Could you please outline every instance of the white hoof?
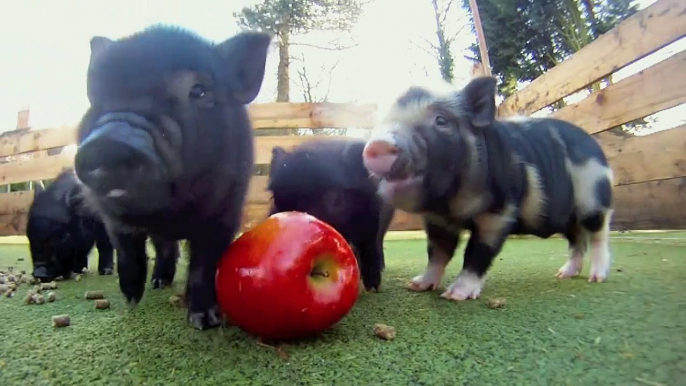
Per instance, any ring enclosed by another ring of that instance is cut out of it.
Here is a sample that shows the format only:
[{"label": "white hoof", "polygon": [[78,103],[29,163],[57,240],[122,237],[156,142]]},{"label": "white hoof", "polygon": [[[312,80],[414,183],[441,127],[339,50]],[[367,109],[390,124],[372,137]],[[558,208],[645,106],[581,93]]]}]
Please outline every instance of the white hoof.
[{"label": "white hoof", "polygon": [[462,301],[470,299],[478,299],[482,291],[485,280],[485,276],[480,278],[473,273],[468,271],[461,271],[456,280],[455,280],[441,296],[442,297],[451,300],[458,301]]}]

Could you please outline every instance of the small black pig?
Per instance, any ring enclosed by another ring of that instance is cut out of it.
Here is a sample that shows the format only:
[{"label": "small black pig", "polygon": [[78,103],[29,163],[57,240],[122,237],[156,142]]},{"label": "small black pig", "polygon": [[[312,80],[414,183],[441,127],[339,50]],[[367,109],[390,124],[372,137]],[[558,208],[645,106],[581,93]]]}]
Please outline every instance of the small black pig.
[{"label": "small black pig", "polygon": [[359,139],[344,139],[312,139],[288,151],[279,146],[273,147],[268,187],[273,196],[270,215],[277,212],[294,211],[306,212],[329,224],[339,232],[353,248],[357,256],[364,286],[368,290],[378,290],[381,282],[381,273],[385,264],[384,260],[383,241],[394,213],[394,208],[390,205],[386,205],[376,193],[377,182],[371,178],[363,163],[362,152],[366,141]]},{"label": "small black pig", "polygon": [[[33,264],[33,276],[44,282],[49,282],[60,276],[68,280],[73,273],[81,273],[88,267],[88,257],[95,244],[98,251],[98,274],[103,275],[112,275],[114,267],[114,250],[102,221],[84,202],[81,188],[72,168],[65,168],[46,189],[40,181],[34,192],[34,199],[29,209],[26,232]],[[153,276],[153,287],[158,288],[171,284],[174,278],[178,256],[178,243],[152,239],[157,253],[155,269]]]},{"label": "small black pig", "polygon": [[33,276],[45,282],[53,280],[60,276],[69,279],[73,273],[82,273],[88,264],[88,256],[95,243],[99,253],[98,270],[99,275],[112,275],[114,266],[113,248],[102,224],[97,217],[84,206],[79,186],[72,169],[64,169],[48,187],[44,188],[41,182],[36,184],[33,201],[28,212],[26,235],[28,239],[33,266]]},{"label": "small black pig", "polygon": [[239,228],[253,163],[253,135],[246,105],[255,99],[263,81],[267,53],[272,37],[265,33],[243,32],[216,45],[178,27],[154,26],[117,40],[94,36],[90,43],[91,54],[87,77],[87,89],[90,105],[78,128],[78,149],[75,159],[76,174],[84,186],[84,194],[88,202],[101,216],[117,252],[120,289],[132,308],[143,298],[147,270],[145,244],[146,234],[168,240],[188,239],[190,251],[189,274],[186,289],[189,325],[198,329],[217,327],[222,321],[215,294],[215,274],[218,260],[233,240]]},{"label": "small black pig", "polygon": [[364,164],[371,173],[380,177],[379,194],[398,209],[423,215],[428,242],[428,265],[423,275],[414,278],[408,286],[417,291],[437,288],[458,244],[461,228],[472,231],[464,255],[463,270],[441,296],[458,301],[478,298],[484,285],[486,274],[509,234],[530,234],[543,238],[559,233],[568,238],[570,251],[569,260],[558,272],[557,277],[565,278],[577,275],[581,269],[583,257],[590,243],[590,263],[589,282],[601,282],[607,278],[610,266],[609,225],[613,211],[612,172],[600,145],[584,130],[567,122],[551,118],[518,118],[495,120],[495,101],[496,81],[493,77],[479,77],[472,80],[462,89],[431,90],[413,86],[399,96],[376,132],[368,142],[363,153]]}]

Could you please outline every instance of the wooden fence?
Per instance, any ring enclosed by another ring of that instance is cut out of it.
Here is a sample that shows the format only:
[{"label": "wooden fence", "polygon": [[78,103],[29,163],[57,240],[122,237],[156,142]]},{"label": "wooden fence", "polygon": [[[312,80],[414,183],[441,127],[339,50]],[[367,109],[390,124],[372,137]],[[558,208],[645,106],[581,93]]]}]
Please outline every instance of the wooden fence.
[{"label": "wooden fence", "polygon": [[[636,74],[591,93],[579,102],[565,106],[551,115],[578,124],[596,137],[606,151],[615,174],[616,210],[612,229],[680,229],[686,227],[686,125],[644,136],[617,134],[615,129],[619,126],[686,102],[686,52],[680,52]],[[659,0],[652,5],[629,18],[500,104],[498,114],[504,116],[534,113],[609,76],[618,70],[686,36],[686,3],[682,0]],[[311,128],[372,128],[376,118],[376,105],[329,103],[307,104],[270,103],[249,105],[250,116],[257,133],[255,144],[256,164],[269,164],[273,145],[288,147],[307,141],[311,136],[285,135],[265,135],[270,128],[292,129]],[[0,136],[0,158],[8,158],[7,162],[0,164],[0,185],[52,178],[64,167],[72,164],[74,154],[59,149],[74,143],[75,135],[73,126],[33,131],[25,126]],[[24,234],[27,210],[32,200],[32,191],[0,193],[0,236]],[[252,178],[248,200],[244,215],[244,230],[265,218],[270,195],[266,188],[267,176],[257,175]],[[421,229],[421,223],[417,217],[398,211],[391,226],[393,230]],[[19,121],[25,121],[27,117],[20,115]]]}]

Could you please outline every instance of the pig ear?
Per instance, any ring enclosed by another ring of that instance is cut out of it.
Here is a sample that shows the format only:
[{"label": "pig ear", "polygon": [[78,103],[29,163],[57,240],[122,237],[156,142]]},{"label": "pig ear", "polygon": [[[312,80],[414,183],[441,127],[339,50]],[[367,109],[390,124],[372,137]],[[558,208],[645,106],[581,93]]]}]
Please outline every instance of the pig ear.
[{"label": "pig ear", "polygon": [[465,102],[467,111],[469,112],[472,125],[478,128],[491,125],[495,119],[495,110],[496,78],[489,76],[483,76],[475,78],[469,82],[461,92]]},{"label": "pig ear", "polygon": [[271,163],[273,164],[277,162],[282,159],[285,155],[286,151],[283,147],[279,146],[274,146],[272,149],[272,158]]},{"label": "pig ear", "polygon": [[231,88],[230,92],[241,104],[248,104],[256,98],[261,88],[265,72],[266,59],[268,49],[273,37],[269,34],[260,32],[242,32],[216,46],[219,55],[224,64],[228,81]]},{"label": "pig ear", "polygon": [[95,36],[90,39],[91,62],[95,58],[100,55],[115,42],[107,37],[99,36]]},{"label": "pig ear", "polygon": [[34,182],[34,198],[45,190],[45,188],[44,184],[42,180],[39,180]]}]

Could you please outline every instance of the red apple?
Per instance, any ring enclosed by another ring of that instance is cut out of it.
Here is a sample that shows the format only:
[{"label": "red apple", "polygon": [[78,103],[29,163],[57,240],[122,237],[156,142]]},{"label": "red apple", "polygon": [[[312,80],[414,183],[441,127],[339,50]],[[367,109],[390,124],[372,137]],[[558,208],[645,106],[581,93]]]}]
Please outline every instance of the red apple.
[{"label": "red apple", "polygon": [[317,334],[327,329],[339,321],[351,310],[358,297],[360,276],[356,258],[350,246],[340,233],[329,225],[311,215],[299,212],[283,212],[275,214],[242,235],[232,243],[220,260],[216,276],[216,285],[218,304],[230,322],[245,331],[265,339],[295,339]]}]

